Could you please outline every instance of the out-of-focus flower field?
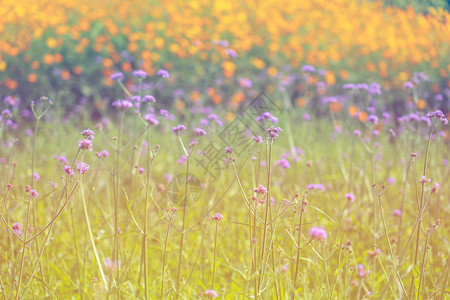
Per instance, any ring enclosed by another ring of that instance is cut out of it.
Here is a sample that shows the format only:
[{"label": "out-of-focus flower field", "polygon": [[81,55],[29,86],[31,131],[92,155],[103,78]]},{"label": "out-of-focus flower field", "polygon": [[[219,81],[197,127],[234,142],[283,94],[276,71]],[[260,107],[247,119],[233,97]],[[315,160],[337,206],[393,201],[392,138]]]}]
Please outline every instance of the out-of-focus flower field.
[{"label": "out-of-focus flower field", "polygon": [[[386,88],[398,88],[417,70],[423,71],[435,80],[434,91],[448,86],[449,63],[450,15],[448,11],[430,8],[428,14],[417,13],[411,8],[384,7],[382,2],[371,2],[351,0],[261,1],[89,1],[85,0],[65,1],[25,1],[3,0],[0,6],[0,78],[1,94],[40,95],[46,90],[70,87],[80,95],[89,96],[114,83],[108,76],[117,71],[128,72],[139,67],[152,75],[160,68],[178,70],[178,84],[195,84],[207,75],[209,64],[220,65],[220,71],[224,77],[249,76],[265,71],[269,76],[275,77],[287,67],[298,68],[305,63],[328,69],[325,79],[328,84],[355,80],[361,76],[379,81]],[[81,88],[87,81],[94,91]]]}]

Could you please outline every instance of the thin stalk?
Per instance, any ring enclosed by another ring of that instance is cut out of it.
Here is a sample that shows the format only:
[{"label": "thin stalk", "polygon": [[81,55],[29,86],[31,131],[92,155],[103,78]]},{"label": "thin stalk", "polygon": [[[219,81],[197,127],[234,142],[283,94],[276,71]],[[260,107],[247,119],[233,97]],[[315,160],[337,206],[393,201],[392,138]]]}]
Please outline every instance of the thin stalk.
[{"label": "thin stalk", "polygon": [[177,285],[176,283],[177,291],[176,298],[177,300],[179,296],[180,286],[180,281],[182,260],[183,240],[184,242],[185,228],[186,211],[187,201],[187,195],[189,176],[189,166],[190,156],[187,152],[180,138],[180,141],[186,154],[188,154],[187,157],[186,175],[185,180],[185,189],[184,193],[183,210],[183,217],[182,221],[181,234],[179,252],[179,258],[177,276]]},{"label": "thin stalk", "polygon": [[[272,139],[268,144],[269,148],[268,155],[268,167],[267,186],[266,201],[265,206],[266,204],[265,213],[264,228],[263,235],[261,253],[261,260],[262,264],[264,263],[265,251],[268,222],[269,213],[270,199],[270,192],[271,166],[272,144]],[[259,277],[258,286],[258,294],[261,287],[261,283],[263,279],[264,275],[262,272]],[[261,265],[261,269],[263,270],[264,269],[263,265]],[[270,247],[272,245],[269,245],[269,249]]]},{"label": "thin stalk", "polygon": [[212,282],[211,289],[214,290],[215,276],[215,272],[216,254],[217,239],[218,227],[218,221],[216,221],[215,235],[214,242],[213,258],[212,271]]},{"label": "thin stalk", "polygon": [[175,211],[172,211],[172,215],[170,217],[165,239],[163,255],[163,260],[161,278],[161,288],[160,299],[164,299],[164,285],[165,269],[167,253],[167,248],[169,235]]},{"label": "thin stalk", "polygon": [[28,195],[28,201],[27,210],[26,221],[24,225],[25,229],[24,238],[25,242],[23,242],[22,253],[20,267],[19,276],[18,280],[16,296],[16,300],[19,299],[19,295],[20,287],[22,279],[24,265],[25,259],[25,254],[26,248],[27,242],[26,244],[27,236],[28,228],[27,228],[29,220],[30,210],[31,201],[31,197],[32,196]]},{"label": "thin stalk", "polygon": [[[436,127],[436,125],[434,125],[432,129],[428,138],[426,148],[424,162],[424,166],[422,176],[424,179],[426,176],[428,157],[429,148],[431,139],[432,136]],[[415,267],[417,263],[419,250],[420,230],[417,230],[416,244],[415,251],[413,268]],[[422,212],[424,195],[425,186],[425,182],[426,181],[422,180],[421,188],[421,192],[419,208],[419,212]],[[415,291],[413,295],[413,291],[415,287],[415,276],[413,271],[412,273],[410,289],[410,294],[413,300],[414,298],[415,300]],[[418,228],[421,228],[422,218],[422,216],[420,216],[418,226]]]},{"label": "thin stalk", "polygon": [[151,173],[153,164],[153,160],[151,156],[150,133],[149,129],[147,135],[148,140],[147,153],[147,175],[145,191],[145,198],[144,221],[144,232],[142,240],[143,249],[144,281],[144,286],[145,294],[144,298],[147,299],[148,297],[148,277],[147,254],[147,246],[148,224],[148,215],[147,217],[149,202],[149,190]]},{"label": "thin stalk", "polygon": [[[297,286],[297,282],[299,266],[300,257],[301,243],[301,233],[302,221],[304,209],[304,201],[302,201],[302,205],[301,207],[299,220],[298,227],[297,247],[296,262],[296,266],[294,275],[293,288],[291,294],[291,299],[295,299],[295,294]],[[305,196],[303,196],[303,200],[305,200]]]}]

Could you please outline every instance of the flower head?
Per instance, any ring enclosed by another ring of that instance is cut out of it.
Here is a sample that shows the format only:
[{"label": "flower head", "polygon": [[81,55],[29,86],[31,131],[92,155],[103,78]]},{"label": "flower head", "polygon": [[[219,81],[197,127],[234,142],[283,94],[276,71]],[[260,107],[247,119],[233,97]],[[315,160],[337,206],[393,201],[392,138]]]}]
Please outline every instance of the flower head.
[{"label": "flower head", "polygon": [[89,129],[86,129],[81,132],[81,133],[84,137],[86,140],[90,140],[90,141],[94,140],[94,133],[93,131]]},{"label": "flower head", "polygon": [[86,163],[82,162],[78,163],[76,168],[80,174],[85,174],[90,167]]},{"label": "flower head", "polygon": [[163,78],[169,78],[169,76],[170,76],[168,71],[163,69],[159,69],[157,72],[157,75],[162,77]]},{"label": "flower head", "polygon": [[267,131],[268,136],[271,140],[275,140],[277,137],[279,132],[283,131],[282,130],[280,127],[276,127],[272,126],[268,128]]},{"label": "flower head", "polygon": [[142,70],[135,70],[132,72],[132,76],[144,79],[145,77],[146,79],[147,74],[148,73]]},{"label": "flower head", "polygon": [[267,194],[267,189],[262,185],[257,186],[259,187],[254,188],[254,192],[259,195],[263,195]]},{"label": "flower head", "polygon": [[123,73],[119,72],[112,74],[110,77],[111,80],[116,80],[123,81],[124,77]]},{"label": "flower head", "polygon": [[12,228],[15,233],[19,236],[23,235],[22,234],[22,231],[23,229],[20,224],[19,222],[16,222],[12,224]]},{"label": "flower head", "polygon": [[83,139],[84,140],[79,140],[78,143],[78,147],[83,150],[87,150],[92,151],[92,144],[91,140]]},{"label": "flower head", "polygon": [[145,95],[142,99],[143,102],[154,102],[152,103],[156,102],[155,98],[151,95]]},{"label": "flower head", "polygon": [[71,166],[67,165],[64,168],[64,172],[70,176],[74,176],[75,175],[75,171],[72,170]]},{"label": "flower head", "polygon": [[217,213],[213,216],[213,220],[218,221],[222,220],[223,216],[219,213]]},{"label": "flower head", "polygon": [[313,239],[318,239],[319,241],[323,241],[328,238],[328,235],[326,231],[323,227],[312,227],[309,232],[310,237]]},{"label": "flower head", "polygon": [[144,118],[149,124],[150,125],[151,125],[155,126],[159,124],[159,122],[154,114],[150,113],[149,113],[145,115]]},{"label": "flower head", "polygon": [[197,136],[200,137],[198,136],[202,136],[206,135],[206,131],[200,128],[195,128],[194,130]]},{"label": "flower head", "polygon": [[216,291],[207,289],[204,293],[204,295],[210,298],[217,298],[218,296],[217,292]]},{"label": "flower head", "polygon": [[181,125],[178,125],[172,128],[172,133],[177,134],[177,135],[181,132],[186,130],[186,127],[184,125],[180,124]]},{"label": "flower head", "polygon": [[35,198],[37,198],[39,196],[36,190],[34,189],[33,188],[30,192],[30,195]]},{"label": "flower head", "polygon": [[355,198],[354,194],[350,193],[346,193],[345,196],[346,199],[352,202],[354,202]]}]

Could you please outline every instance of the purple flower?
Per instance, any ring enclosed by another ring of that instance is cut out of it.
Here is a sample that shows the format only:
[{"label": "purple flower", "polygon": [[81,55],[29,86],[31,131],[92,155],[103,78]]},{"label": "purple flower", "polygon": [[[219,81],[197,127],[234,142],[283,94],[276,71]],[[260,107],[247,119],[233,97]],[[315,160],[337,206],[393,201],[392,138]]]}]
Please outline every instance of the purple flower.
[{"label": "purple flower", "polygon": [[439,119],[444,125],[448,125],[448,120],[445,115],[441,110],[433,110],[435,111],[431,111],[426,114],[427,117],[432,118],[434,117]]},{"label": "purple flower", "polygon": [[277,124],[278,122],[278,118],[274,117],[270,112],[264,112],[264,113],[256,118],[256,121],[264,123],[266,120],[270,120],[272,123]]},{"label": "purple flower", "polygon": [[12,224],[12,228],[15,233],[19,236],[23,235],[22,234],[22,231],[23,229],[20,224],[19,222],[16,222]]},{"label": "purple flower", "polygon": [[172,128],[172,133],[177,134],[177,135],[181,132],[186,130],[186,127],[184,125],[180,124],[181,125],[178,125]]},{"label": "purple flower", "polygon": [[217,292],[216,291],[207,289],[204,293],[204,295],[210,298],[217,298],[218,296]]},{"label": "purple flower", "polygon": [[315,72],[315,67],[314,67],[310,65],[305,65],[300,69],[304,72]]},{"label": "purple flower", "polygon": [[132,76],[144,79],[145,77],[146,79],[147,73],[145,71],[141,70],[135,70],[132,72]]},{"label": "purple flower", "polygon": [[307,121],[310,121],[311,120],[311,116],[309,114],[305,113],[303,115],[303,119]]},{"label": "purple flower", "polygon": [[254,192],[259,195],[263,195],[267,194],[267,189],[262,185],[260,185],[256,188],[254,188]]},{"label": "purple flower", "polygon": [[101,158],[102,157],[107,157],[109,156],[109,152],[106,150],[104,150],[96,154],[97,156],[97,157]]},{"label": "purple flower", "polygon": [[414,84],[412,82],[408,81],[406,82],[405,82],[403,86],[405,90],[406,89],[410,89],[414,88]]},{"label": "purple flower", "polygon": [[86,163],[82,162],[78,163],[76,168],[79,174],[85,174],[90,167]]},{"label": "purple flower", "polygon": [[145,115],[144,118],[149,124],[151,126],[155,126],[159,124],[159,122],[154,114],[149,113]]},{"label": "purple flower", "polygon": [[390,176],[387,180],[387,182],[391,185],[395,183],[395,178],[391,177]]},{"label": "purple flower", "polygon": [[354,136],[360,136],[361,134],[361,132],[359,130],[355,129],[353,133]]},{"label": "purple flower", "polygon": [[341,87],[344,89],[354,89],[356,88],[355,84],[351,83],[346,83],[348,84],[345,84]]},{"label": "purple flower", "polygon": [[354,194],[350,193],[346,193],[345,196],[346,199],[352,202],[354,202],[355,198]]},{"label": "purple flower", "polygon": [[402,215],[402,211],[399,209],[394,209],[393,214],[395,216],[401,216]]},{"label": "purple flower", "polygon": [[323,185],[321,184],[310,184],[305,187],[309,190],[320,190],[324,191],[325,189]]},{"label": "purple flower", "polygon": [[378,118],[378,117],[374,115],[369,115],[371,116],[368,116],[367,120],[368,122],[373,124],[377,124],[379,119]]},{"label": "purple flower", "polygon": [[117,100],[112,103],[112,106],[117,108],[120,109],[127,109],[133,107],[133,103],[131,101],[127,100]]},{"label": "purple flower", "polygon": [[64,167],[64,172],[70,176],[74,176],[75,174],[76,173],[72,170],[71,166],[67,165]]},{"label": "purple flower", "polygon": [[82,131],[81,134],[82,136],[83,134],[84,138],[91,141],[94,140],[94,133],[93,131],[89,129],[86,129]]},{"label": "purple flower", "polygon": [[256,143],[263,143],[263,140],[261,136],[254,136],[253,139]]},{"label": "purple flower", "polygon": [[92,142],[90,140],[84,139],[83,140],[79,140],[78,143],[78,147],[83,150],[87,150],[92,151]]},{"label": "purple flower", "polygon": [[178,164],[182,164],[186,162],[187,158],[187,156],[184,155],[180,156],[180,157],[177,161]]},{"label": "purple flower", "polygon": [[168,71],[163,69],[159,69],[157,72],[157,75],[162,77],[163,78],[169,78],[170,76]]},{"label": "purple flower", "polygon": [[223,216],[219,213],[217,213],[213,216],[213,220],[218,221],[222,220]]},{"label": "purple flower", "polygon": [[381,95],[381,88],[379,84],[377,83],[371,83],[369,87],[369,94],[374,95]]},{"label": "purple flower", "polygon": [[247,78],[239,78],[239,83],[241,87],[246,88],[251,88],[252,86],[253,85],[251,80]]},{"label": "purple flower", "polygon": [[202,136],[206,135],[206,131],[200,128],[195,128],[194,130],[197,136],[200,137],[198,136]]},{"label": "purple flower", "polygon": [[356,85],[356,88],[360,90],[364,90],[369,91],[369,85],[365,83],[360,83]]},{"label": "purple flower", "polygon": [[119,72],[112,74],[110,77],[111,80],[117,80],[122,81],[124,80],[124,76],[123,73]]},{"label": "purple flower", "polygon": [[278,127],[271,126],[271,128],[270,126],[267,130],[266,129],[268,136],[272,141],[276,139],[278,135],[278,133],[282,131],[282,129]]},{"label": "purple flower", "polygon": [[237,53],[233,50],[228,48],[228,49],[225,50],[226,54],[233,58],[236,58],[237,57]]},{"label": "purple flower", "polygon": [[151,95],[145,95],[142,99],[143,102],[154,102],[152,103],[156,102],[155,98]]},{"label": "purple flower", "polygon": [[226,153],[231,155],[233,151],[232,147],[230,146],[229,146],[225,148],[225,151]]},{"label": "purple flower", "polygon": [[288,168],[292,167],[291,166],[288,160],[283,158],[283,159],[277,161],[273,164],[277,166],[278,164],[281,168],[285,169]]},{"label": "purple flower", "polygon": [[322,227],[312,227],[309,232],[309,234],[312,239],[318,239],[319,241],[323,241],[328,238],[328,236],[326,230]]},{"label": "purple flower", "polygon": [[32,197],[37,198],[39,196],[36,190],[34,189],[30,191],[30,193]]},{"label": "purple flower", "polygon": [[160,115],[167,117],[169,116],[169,111],[162,109],[161,109],[159,113],[160,113]]}]

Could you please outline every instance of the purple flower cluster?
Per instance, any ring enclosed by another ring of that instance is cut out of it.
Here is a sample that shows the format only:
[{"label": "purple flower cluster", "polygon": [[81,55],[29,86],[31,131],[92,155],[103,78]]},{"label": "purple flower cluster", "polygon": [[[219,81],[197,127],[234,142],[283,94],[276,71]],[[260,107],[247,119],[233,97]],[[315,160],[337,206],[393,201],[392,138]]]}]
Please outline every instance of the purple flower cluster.
[{"label": "purple flower cluster", "polygon": [[292,167],[291,166],[288,160],[283,158],[284,159],[281,159],[275,162],[274,165],[276,166],[280,165],[279,166],[284,169],[288,168]]},{"label": "purple flower cluster", "polygon": [[275,140],[277,137],[279,132],[283,131],[282,130],[280,127],[276,127],[272,126],[270,127],[266,130],[269,138],[271,140]]},{"label": "purple flower cluster", "polygon": [[82,162],[78,163],[76,168],[79,174],[85,174],[90,167],[86,163]]},{"label": "purple flower cluster", "polygon": [[142,102],[151,102],[155,103],[156,102],[155,98],[151,95],[146,95],[142,98]]},{"label": "purple flower cluster", "polygon": [[438,118],[444,125],[448,125],[448,120],[445,115],[441,110],[436,110],[428,112],[426,116],[430,118]]},{"label": "purple flower cluster", "polygon": [[218,221],[222,220],[223,217],[224,216],[219,213],[216,213],[212,218],[214,219],[212,220]]},{"label": "purple flower cluster", "polygon": [[305,187],[309,190],[320,190],[324,191],[325,189],[323,185],[321,184],[310,184]]},{"label": "purple flower cluster", "polygon": [[194,131],[195,132],[197,137],[203,136],[206,135],[206,131],[200,128],[195,128]]},{"label": "purple flower cluster", "polygon": [[119,72],[112,74],[110,77],[111,80],[116,80],[123,81],[124,79],[124,74],[120,72]]},{"label": "purple flower cluster", "polygon": [[91,141],[94,140],[94,133],[93,131],[89,129],[86,129],[81,132],[81,133],[84,137],[86,139]]},{"label": "purple flower cluster", "polygon": [[186,127],[184,125],[180,124],[181,125],[178,125],[172,128],[172,133],[177,134],[177,135],[181,132],[186,130]]},{"label": "purple flower cluster", "polygon": [[257,186],[259,187],[254,188],[254,192],[259,195],[263,195],[267,194],[267,189],[262,185]]},{"label": "purple flower cluster", "polygon": [[23,229],[19,222],[16,222],[12,224],[12,228],[15,233],[19,236],[23,235],[22,234],[22,231]]},{"label": "purple flower cluster", "polygon": [[328,235],[326,231],[323,227],[312,227],[309,232],[309,236],[313,239],[318,239],[319,241],[323,241],[328,238]]},{"label": "purple flower cluster", "polygon": [[346,199],[352,202],[354,202],[355,198],[354,194],[350,193],[346,193],[345,196]]},{"label": "purple flower cluster", "polygon": [[256,120],[257,121],[263,123],[265,123],[266,120],[270,120],[272,123],[277,124],[278,122],[278,118],[274,117],[270,112],[264,112],[264,113],[257,117]]},{"label": "purple flower cluster", "polygon": [[135,70],[132,72],[132,76],[143,79],[146,78],[147,74],[148,73],[142,70]]},{"label": "purple flower cluster", "polygon": [[120,109],[127,109],[133,107],[133,103],[131,101],[127,100],[117,100],[113,102],[112,101],[112,106],[117,108]]},{"label": "purple flower cluster", "polygon": [[71,166],[67,165],[64,168],[64,172],[70,176],[74,176],[75,175],[75,171],[72,170]]},{"label": "purple flower cluster", "polygon": [[217,292],[216,291],[207,289],[204,293],[204,295],[208,297],[209,298],[217,298],[218,296]]},{"label": "purple flower cluster", "polygon": [[154,114],[150,113],[149,113],[145,115],[144,118],[148,123],[151,126],[155,126],[159,124],[159,122]]},{"label": "purple flower cluster", "polygon": [[163,69],[159,69],[156,74],[159,76],[161,76],[163,78],[169,78],[170,76],[168,71]]}]

